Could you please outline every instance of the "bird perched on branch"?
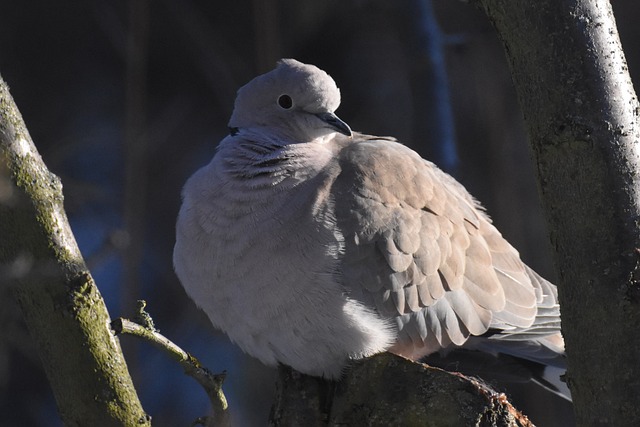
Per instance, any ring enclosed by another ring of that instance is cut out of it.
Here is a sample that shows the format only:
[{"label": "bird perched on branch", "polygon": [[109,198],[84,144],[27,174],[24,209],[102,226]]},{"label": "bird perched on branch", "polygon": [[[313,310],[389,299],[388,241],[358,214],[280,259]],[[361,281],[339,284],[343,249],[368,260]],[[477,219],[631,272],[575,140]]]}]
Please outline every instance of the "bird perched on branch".
[{"label": "bird perched on branch", "polygon": [[415,360],[432,353],[458,347],[505,353],[545,364],[563,364],[564,352],[556,288],[521,261],[518,252],[504,239],[481,207],[458,181],[392,138],[372,136],[355,132],[334,114],[340,103],[340,93],[331,76],[316,67],[284,58],[273,71],[257,77],[239,90],[229,125],[230,134],[221,141],[211,162],[196,172],[186,183],[178,219],[174,261],[175,271],[189,295],[216,326],[245,351],[268,365],[282,363],[306,374],[337,379],[348,361],[388,350]]}]

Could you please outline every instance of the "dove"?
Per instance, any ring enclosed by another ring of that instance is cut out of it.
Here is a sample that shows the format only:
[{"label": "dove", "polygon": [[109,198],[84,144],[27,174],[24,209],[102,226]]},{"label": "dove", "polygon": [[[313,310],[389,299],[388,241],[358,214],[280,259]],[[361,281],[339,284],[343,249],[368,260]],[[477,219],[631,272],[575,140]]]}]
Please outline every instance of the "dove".
[{"label": "dove", "polygon": [[334,113],[340,103],[340,92],[334,80],[319,68],[290,59],[281,59],[274,70],[257,77],[239,89],[229,124],[229,134],[220,142],[212,160],[187,180],[182,193],[182,204],[177,221],[173,263],[177,275],[188,295],[208,316],[211,322],[247,353],[269,365],[285,364],[303,373],[338,380],[350,361],[386,351],[417,360],[429,354],[461,348],[508,354],[547,365],[564,365],[564,344],[560,329],[560,312],[556,287],[523,263],[517,251],[502,236],[478,202],[455,179],[393,138],[356,133]]}]

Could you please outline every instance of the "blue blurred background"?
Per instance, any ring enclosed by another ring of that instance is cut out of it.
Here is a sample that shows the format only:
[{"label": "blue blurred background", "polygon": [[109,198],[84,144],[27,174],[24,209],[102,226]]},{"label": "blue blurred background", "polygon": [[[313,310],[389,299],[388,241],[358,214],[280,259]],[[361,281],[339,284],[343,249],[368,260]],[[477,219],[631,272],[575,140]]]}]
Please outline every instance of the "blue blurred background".
[{"label": "blue blurred background", "polygon": [[[171,256],[181,185],[194,170],[209,161],[219,140],[225,136],[236,90],[257,74],[271,69],[280,57],[291,57],[320,66],[334,77],[342,91],[343,103],[337,114],[354,129],[368,133],[395,136],[457,177],[488,209],[503,234],[520,250],[525,261],[546,277],[554,279],[544,221],[541,215],[521,117],[502,49],[486,17],[469,4],[448,0],[246,0],[224,1],[184,0],[104,0],[55,2],[34,0],[0,2],[0,73],[7,82],[46,165],[63,181],[66,208],[75,235],[113,317],[132,315],[136,299],[145,299],[159,329],[214,371],[227,370],[226,394],[237,425],[265,425],[274,389],[275,372],[243,354],[224,337],[212,329],[204,315],[187,299],[172,270]],[[53,397],[16,303],[7,289],[0,289],[0,423],[4,426],[61,426]],[[156,426],[185,426],[209,411],[207,398],[194,381],[184,376],[177,365],[148,345],[127,337],[120,339],[144,407]],[[615,0],[614,7],[632,75],[639,82],[640,5],[634,0]],[[561,404],[556,413],[544,400],[526,399],[529,410],[542,412],[538,425],[570,425],[571,419]]]}]

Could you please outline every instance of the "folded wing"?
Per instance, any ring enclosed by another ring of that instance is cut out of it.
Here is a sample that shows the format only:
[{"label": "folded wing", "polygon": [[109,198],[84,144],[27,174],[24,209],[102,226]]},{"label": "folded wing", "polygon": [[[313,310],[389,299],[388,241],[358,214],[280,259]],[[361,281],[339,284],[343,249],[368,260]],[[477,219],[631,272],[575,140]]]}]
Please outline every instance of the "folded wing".
[{"label": "folded wing", "polygon": [[501,351],[536,360],[559,356],[564,350],[559,330],[560,320],[555,286],[540,277],[522,262],[517,251],[502,237],[478,204],[458,182],[408,148],[389,139],[356,135],[353,143],[346,146],[340,153],[340,173],[333,188],[338,226],[345,238],[345,254],[341,266],[345,287],[357,298],[374,305],[381,315],[395,321],[400,336],[393,352],[416,358],[452,346],[471,346],[487,351]]}]

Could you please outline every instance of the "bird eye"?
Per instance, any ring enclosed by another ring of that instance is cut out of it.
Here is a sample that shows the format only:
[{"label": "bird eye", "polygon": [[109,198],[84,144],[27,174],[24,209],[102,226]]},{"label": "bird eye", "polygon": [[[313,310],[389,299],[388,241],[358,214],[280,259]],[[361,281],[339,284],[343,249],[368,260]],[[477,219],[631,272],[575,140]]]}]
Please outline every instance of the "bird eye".
[{"label": "bird eye", "polygon": [[293,102],[291,97],[289,95],[283,94],[278,99],[278,104],[281,108],[285,109],[289,109],[293,106]]}]

